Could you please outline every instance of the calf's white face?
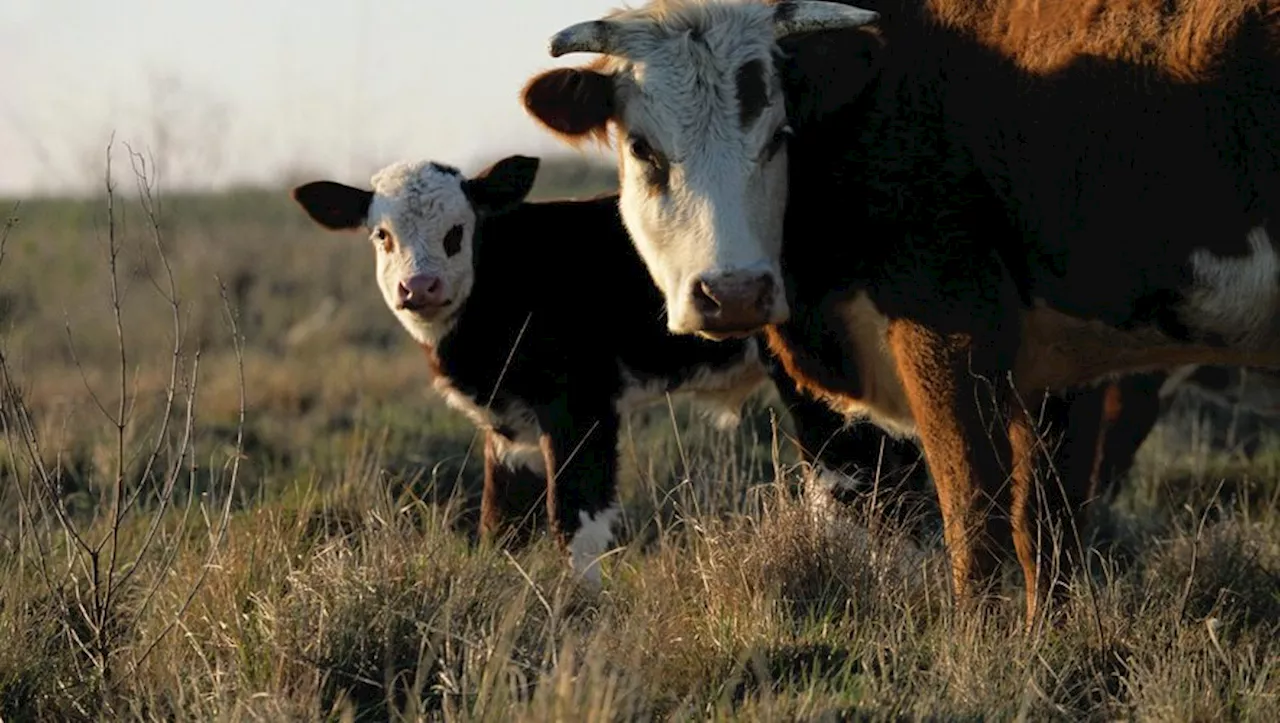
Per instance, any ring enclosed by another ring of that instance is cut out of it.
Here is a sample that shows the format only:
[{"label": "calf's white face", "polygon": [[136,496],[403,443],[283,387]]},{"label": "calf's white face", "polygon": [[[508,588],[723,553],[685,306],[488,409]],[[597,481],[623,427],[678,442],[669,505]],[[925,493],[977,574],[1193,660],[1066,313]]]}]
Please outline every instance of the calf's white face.
[{"label": "calf's white face", "polygon": [[721,0],[658,0],[646,7],[571,26],[551,39],[551,53],[596,52],[606,57],[589,67],[551,70],[532,79],[523,92],[525,108],[539,121],[570,141],[591,137],[606,139],[612,125],[619,149],[620,212],[638,251],[667,302],[668,328],[675,333],[696,333],[713,339],[744,335],[786,320],[789,313],[779,268],[786,197],[786,141],[789,134],[781,82],[774,63],[777,39],[793,32],[862,25],[876,19],[876,13],[834,3]]},{"label": "calf's white face", "polygon": [[329,181],[317,181],[294,188],[293,196],[315,221],[330,230],[367,230],[376,258],[376,279],[384,301],[411,336],[420,343],[434,345],[447,333],[475,284],[474,247],[476,228],[485,215],[501,212],[521,202],[531,189],[539,160],[512,155],[469,180],[453,167],[429,161],[391,164],[372,176],[372,192]]}]

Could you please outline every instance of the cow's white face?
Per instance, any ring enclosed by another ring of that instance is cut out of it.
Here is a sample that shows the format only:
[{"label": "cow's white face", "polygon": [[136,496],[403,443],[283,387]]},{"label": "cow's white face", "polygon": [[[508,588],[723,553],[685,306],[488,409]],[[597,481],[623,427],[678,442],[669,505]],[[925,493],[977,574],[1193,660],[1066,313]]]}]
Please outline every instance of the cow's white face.
[{"label": "cow's white face", "polygon": [[607,58],[591,67],[550,71],[534,78],[525,89],[524,106],[544,125],[570,139],[588,136],[606,137],[611,124],[619,148],[620,212],[638,251],[667,302],[668,328],[675,333],[696,333],[713,339],[744,335],[786,320],[789,313],[779,266],[787,192],[785,143],[790,132],[775,56],[777,38],[791,31],[854,26],[872,21],[876,14],[848,6],[821,2],[751,2],[712,0],[700,3],[668,1],[570,27],[552,39],[553,55],[576,51],[602,52]]},{"label": "cow's white face", "polygon": [[785,321],[788,311],[778,264],[786,199],[786,116],[779,82],[773,68],[772,16],[768,8],[752,4],[725,23],[711,25],[699,42],[684,35],[664,36],[645,43],[643,26],[634,45],[643,46],[614,76],[619,115],[620,210],[631,237],[667,301],[668,328],[677,333],[701,332],[713,336],[753,331],[763,324]]},{"label": "cow's white face", "polygon": [[315,221],[332,230],[365,229],[374,250],[377,283],[385,303],[409,334],[420,343],[434,345],[451,329],[461,306],[469,297],[475,282],[474,242],[477,226],[485,214],[501,212],[520,202],[531,188],[538,164],[537,159],[515,156],[503,160],[469,180],[455,168],[435,162],[394,163],[372,176],[372,192],[328,181],[312,182],[296,188],[293,195]]}]

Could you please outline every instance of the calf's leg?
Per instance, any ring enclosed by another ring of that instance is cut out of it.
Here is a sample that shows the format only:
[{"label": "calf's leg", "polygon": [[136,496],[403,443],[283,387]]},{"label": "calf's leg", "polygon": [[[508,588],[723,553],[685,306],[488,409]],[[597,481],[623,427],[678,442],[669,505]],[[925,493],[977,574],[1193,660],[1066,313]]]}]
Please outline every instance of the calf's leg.
[{"label": "calf's leg", "polygon": [[524,456],[502,455],[510,444],[491,430],[486,430],[484,445],[484,484],[481,501],[480,520],[480,535],[483,540],[494,542],[505,542],[514,547],[525,546],[541,531],[546,522],[544,497],[547,486],[542,456],[530,459]]},{"label": "calf's leg", "polygon": [[616,497],[618,415],[615,410],[597,406],[572,406],[565,400],[559,400],[539,409],[538,416],[543,431],[542,446],[547,472],[547,509],[552,531],[560,547],[569,554],[572,567],[591,585],[598,586],[602,580],[597,558],[608,549],[613,540],[613,527],[619,512]]}]

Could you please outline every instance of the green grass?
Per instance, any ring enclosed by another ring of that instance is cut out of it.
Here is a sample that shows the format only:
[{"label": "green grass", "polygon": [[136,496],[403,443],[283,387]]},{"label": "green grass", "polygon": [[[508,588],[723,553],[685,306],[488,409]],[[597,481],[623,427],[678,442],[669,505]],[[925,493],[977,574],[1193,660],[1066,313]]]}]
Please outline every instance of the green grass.
[{"label": "green grass", "polygon": [[[112,316],[105,199],[24,202],[0,262],[0,344],[13,388],[5,393],[0,476],[0,719],[9,720],[834,720],[838,719],[1271,720],[1280,697],[1280,475],[1274,446],[1249,466],[1212,452],[1172,447],[1158,428],[1121,494],[1098,509],[1099,552],[1054,623],[1024,636],[1019,590],[986,622],[954,617],[937,529],[914,541],[889,530],[871,537],[851,522],[829,537],[815,528],[789,490],[797,478],[785,418],[773,423],[764,399],[732,433],[713,430],[686,406],[660,407],[628,420],[620,442],[624,520],[620,549],[604,561],[605,585],[599,593],[575,587],[547,539],[513,553],[474,540],[481,465],[473,428],[430,394],[426,364],[376,294],[369,248],[316,229],[280,189],[161,199],[158,226],[179,296],[181,338],[177,404],[163,413],[175,325],[146,209],[117,196],[115,210],[129,414],[122,442],[111,420],[120,396],[118,341]],[[540,177],[540,197],[608,189],[608,172],[566,164]],[[216,278],[222,279],[244,343],[241,369]],[[117,480],[140,501],[112,525]],[[184,394],[194,370],[194,417],[184,446]],[[55,507],[91,548],[104,541],[96,561],[68,535]],[[30,410],[30,436],[24,438],[20,403]],[[155,439],[156,462],[144,476]]]}]

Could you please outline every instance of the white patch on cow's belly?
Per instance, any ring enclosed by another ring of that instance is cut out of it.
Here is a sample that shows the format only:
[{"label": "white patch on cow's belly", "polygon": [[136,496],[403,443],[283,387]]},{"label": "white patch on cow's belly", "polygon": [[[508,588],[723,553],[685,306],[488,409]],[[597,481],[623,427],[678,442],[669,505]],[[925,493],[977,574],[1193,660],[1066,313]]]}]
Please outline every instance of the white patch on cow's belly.
[{"label": "white patch on cow's belly", "polygon": [[886,343],[887,321],[864,292],[859,292],[852,301],[840,308],[839,312],[846,325],[847,333],[856,351],[856,365],[863,391],[862,398],[855,400],[832,395],[825,399],[829,406],[850,420],[866,418],[888,433],[901,438],[915,438],[916,427],[896,364]]},{"label": "white patch on cow's belly", "polygon": [[620,513],[619,507],[614,505],[594,515],[584,511],[579,511],[580,527],[573,535],[569,547],[571,568],[593,587],[601,586],[601,572],[598,558],[609,548],[613,540],[613,525]]},{"label": "white patch on cow's belly", "polygon": [[[688,395],[709,414],[714,424],[721,429],[731,429],[740,423],[742,408],[746,400],[762,387],[768,378],[767,371],[761,360],[757,339],[748,340],[743,358],[728,367],[714,368],[709,366],[701,368],[687,381],[675,388],[673,395]],[[642,382],[624,365],[620,365],[626,386],[615,405],[619,415],[625,416],[645,407],[665,400],[670,381],[661,378]]]},{"label": "white patch on cow's belly", "polygon": [[1196,284],[1185,307],[1188,321],[1196,328],[1226,336],[1231,342],[1248,347],[1276,347],[1280,340],[1265,338],[1276,329],[1276,319],[1280,311],[1280,258],[1265,228],[1257,227],[1248,232],[1247,239],[1251,252],[1247,258],[1219,258],[1204,250],[1197,250],[1190,259]]}]

